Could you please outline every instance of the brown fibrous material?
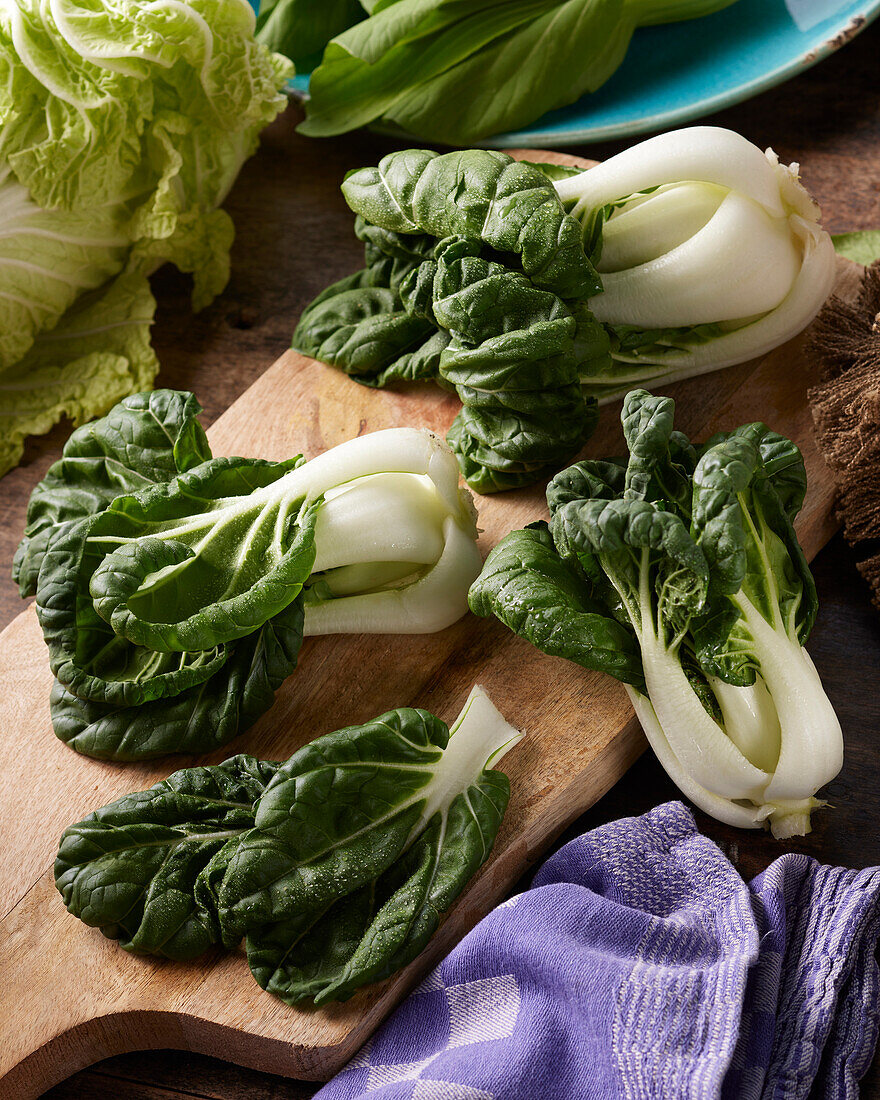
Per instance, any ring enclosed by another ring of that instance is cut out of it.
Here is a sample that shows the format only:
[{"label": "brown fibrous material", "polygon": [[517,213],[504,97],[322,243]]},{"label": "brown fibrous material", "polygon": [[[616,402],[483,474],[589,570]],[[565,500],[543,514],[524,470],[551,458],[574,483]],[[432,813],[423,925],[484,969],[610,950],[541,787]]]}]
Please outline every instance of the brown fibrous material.
[{"label": "brown fibrous material", "polygon": [[[847,540],[854,545],[880,538],[880,265],[879,261],[867,268],[857,301],[849,302],[833,296],[823,309],[812,328],[811,347],[822,363],[821,383],[808,391],[818,442],[827,463],[834,473],[838,484],[838,509]],[[859,563],[859,568],[874,592],[874,603],[880,610],[880,556],[880,552]]]}]

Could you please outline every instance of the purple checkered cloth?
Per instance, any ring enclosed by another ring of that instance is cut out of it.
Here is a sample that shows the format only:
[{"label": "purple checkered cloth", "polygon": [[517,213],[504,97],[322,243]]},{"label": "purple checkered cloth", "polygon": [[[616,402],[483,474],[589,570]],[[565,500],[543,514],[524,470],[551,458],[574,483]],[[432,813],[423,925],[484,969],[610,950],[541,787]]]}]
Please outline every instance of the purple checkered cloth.
[{"label": "purple checkered cloth", "polygon": [[870,1063],[878,1031],[878,972],[874,954],[880,930],[880,868],[855,871],[822,866],[804,855],[785,854],[747,885],[715,844],[698,833],[690,813],[679,803],[668,803],[647,814],[605,825],[567,844],[540,869],[530,889],[498,907],[469,934],[400,1007],[344,1070],[316,1095],[322,1100],[515,1100],[713,1100],[841,1100],[858,1097],[858,1082]]}]

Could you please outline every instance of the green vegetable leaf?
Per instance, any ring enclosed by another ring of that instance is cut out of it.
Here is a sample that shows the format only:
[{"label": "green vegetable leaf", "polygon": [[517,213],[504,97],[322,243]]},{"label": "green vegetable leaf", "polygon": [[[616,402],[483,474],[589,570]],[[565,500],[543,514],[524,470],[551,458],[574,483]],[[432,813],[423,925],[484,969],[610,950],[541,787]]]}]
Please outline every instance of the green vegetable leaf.
[{"label": "green vegetable leaf", "polygon": [[[225,944],[232,947],[244,933],[253,934],[264,926],[292,921],[301,935],[334,903],[380,877],[436,820],[442,837],[458,819],[449,815],[462,795],[457,813],[484,800],[477,787],[485,783],[506,782],[484,774],[491,763],[518,738],[479,689],[475,689],[453,730],[428,712],[407,708],[389,712],[370,722],[338,731],[303,747],[284,765],[259,802],[254,830],[239,843],[219,888],[219,909]],[[478,862],[488,853],[481,841]]]},{"label": "green vegetable leaf", "polygon": [[96,612],[90,598],[78,599],[77,594],[86,589],[95,564],[88,547],[88,538],[105,513],[100,514],[59,528],[44,554],[38,578],[36,597],[37,614],[49,652],[50,666],[57,680],[70,691],[82,698],[118,706],[137,705],[176,694],[208,679],[223,666],[229,651],[221,645],[210,650],[185,654],[167,653],[161,654],[118,637]]},{"label": "green vegetable leaf", "polygon": [[725,6],[732,0],[684,0],[673,5],[646,0],[624,0],[612,3],[577,0],[484,0],[463,4],[450,0],[399,0],[371,5],[372,17],[344,32],[328,44],[321,64],[311,76],[308,115],[300,130],[316,137],[341,133],[376,120],[393,129],[451,145],[477,144],[490,134],[521,128],[550,110],[568,104],[601,86],[621,64],[634,29],[641,24],[701,16]]},{"label": "green vegetable leaf", "polygon": [[145,274],[124,273],[95,291],[84,292],[50,330],[38,333],[18,361],[0,370],[0,476],[20,461],[26,436],[46,432],[64,415],[77,425],[106,412],[127,393],[151,387],[159,366],[148,336],[156,305]]},{"label": "green vegetable leaf", "polygon": [[50,8],[33,0],[23,0],[0,16],[0,119],[0,202],[4,210],[0,262],[0,475],[20,459],[24,436],[45,431],[65,415],[78,424],[107,411],[121,397],[150,387],[158,366],[148,338],[155,305],[146,276],[167,261],[194,275],[193,307],[201,308],[223,289],[228,278],[232,223],[219,208],[246,158],[255,151],[259,132],[287,102],[280,91],[292,67],[253,40],[253,12],[244,4],[202,0],[161,8],[124,0],[112,4],[59,0]]},{"label": "green vegetable leaf", "polygon": [[[427,234],[439,240],[448,237],[481,242],[497,252],[513,254],[532,283],[562,296],[588,299],[602,287],[582,248],[580,224],[565,212],[551,182],[543,173],[498,151],[468,150],[440,155],[424,150],[406,150],[386,155],[376,168],[365,168],[349,174],[341,187],[349,206],[371,224],[400,234]],[[390,11],[402,6],[401,0]]]},{"label": "green vegetable leaf", "polygon": [[[783,501],[802,500],[803,461],[796,447],[759,424],[747,425],[704,450],[694,474],[693,530],[712,570],[712,591],[715,596],[708,621],[694,632],[702,667],[730,683],[753,683],[758,661],[748,620],[750,612],[758,612],[767,623],[800,645],[807,639],[815,617],[817,604],[814,582],[792,525],[796,507],[790,515]],[[763,466],[762,448],[770,455],[770,471]]]},{"label": "green vegetable leaf", "polygon": [[592,346],[588,329],[595,326],[588,314],[574,315],[559,297],[500,265],[475,256],[458,257],[451,251],[440,255],[432,282],[433,315],[452,338],[440,356],[439,369],[442,379],[455,386],[463,407],[447,440],[458,455],[469,486],[483,489],[486,478],[520,476],[520,485],[534,481],[574,454],[593,431],[597,415],[596,405],[584,399],[579,382],[579,355]]},{"label": "green vegetable leaf", "polygon": [[[143,621],[160,640],[173,636],[178,615],[197,641],[214,631],[230,635],[223,641],[232,641],[247,633],[241,622],[257,620],[253,630],[294,600],[310,570],[313,548],[310,539],[315,517],[310,510],[305,529],[277,527],[272,505],[255,515],[269,528],[256,523],[253,557],[241,556],[237,541],[220,543],[221,538],[241,537],[249,530],[247,508],[236,511],[242,496],[270,486],[301,465],[300,457],[281,464],[242,459],[212,459],[168,483],[156,485],[142,493],[116,498],[104,512],[59,529],[44,554],[36,594],[37,611],[50,654],[50,665],[59,682],[81,698],[117,706],[131,706],[174,695],[208,679],[227,661],[230,650],[217,641],[182,652],[126,639],[98,614],[90,588],[94,576],[122,539],[120,566],[130,570],[117,578],[105,568],[100,575],[102,605],[109,616],[133,624],[134,633]],[[156,552],[197,563],[204,587],[187,591],[179,568],[158,596],[148,585],[141,603],[130,592],[127,603],[121,598],[131,587],[131,570],[144,566]],[[167,531],[174,521],[192,537],[202,536],[220,556],[188,556],[190,543],[164,542],[154,536],[157,530]],[[258,592],[268,592],[267,602],[247,603],[248,577]],[[200,619],[198,604],[219,590],[228,597],[212,604]],[[149,615],[154,594],[157,622],[138,618],[138,607]],[[225,613],[245,602],[241,620],[229,620]],[[244,586],[244,601],[229,589],[231,581]],[[141,539],[145,523],[152,523],[148,538]],[[298,584],[287,576],[303,572]],[[215,506],[225,499],[228,511]],[[260,586],[260,569],[268,579]]]},{"label": "green vegetable leaf", "polygon": [[493,614],[511,630],[548,654],[567,658],[587,668],[607,672],[642,689],[643,679],[638,648],[633,633],[609,615],[592,594],[590,585],[574,564],[563,560],[557,552],[546,524],[538,523],[520,531],[514,531],[501,540],[488,556],[482,573],[470,590],[469,605],[475,614],[486,617]]},{"label": "green vegetable leaf", "polygon": [[623,465],[611,460],[586,460],[575,464],[560,472],[549,482],[546,493],[547,504],[552,517],[559,508],[571,501],[594,498],[610,500],[622,495],[625,489],[627,468]]},{"label": "green vegetable leaf", "polygon": [[312,0],[260,0],[256,29],[257,40],[270,49],[283,54],[290,58],[298,68],[307,70],[317,63],[326,44],[337,35],[367,17],[364,8],[357,0],[326,0],[318,5]]},{"label": "green vegetable leaf", "polygon": [[169,482],[134,495],[117,497],[88,532],[88,588],[95,610],[119,637],[160,652],[205,651],[249,634],[296,599],[315,561],[314,529],[319,509],[305,488],[288,495],[286,477],[303,464],[300,457],[280,463],[216,458]]},{"label": "green vegetable leaf", "polygon": [[552,520],[553,537],[557,546],[570,549],[589,573],[594,560],[598,561],[635,631],[658,629],[673,648],[705,603],[708,585],[708,567],[704,556],[679,516],[649,502],[623,499],[570,501],[557,509]]},{"label": "green vegetable leaf", "polygon": [[857,263],[867,266],[880,259],[880,230],[864,230],[832,235],[832,240],[837,253]]},{"label": "green vegetable leaf", "polygon": [[208,862],[230,839],[244,834],[254,823],[254,805],[279,766],[247,756],[235,756],[220,765],[183,769],[146,791],[126,795],[64,831],[55,865],[55,882],[69,911],[130,951],[184,960],[198,956],[220,939],[216,913],[198,904],[193,893],[196,879]]},{"label": "green vegetable leaf", "polygon": [[101,512],[120,494],[136,491],[155,483],[166,481],[212,457],[205,434],[196,417],[202,408],[191,394],[162,389],[149,394],[136,394],[120,402],[108,415],[76,430],[65,444],[60,461],[54,463],[30,496],[26,528],[13,563],[13,579],[19,584],[22,597],[34,594],[40,566],[47,544],[60,526]]},{"label": "green vegetable leaf", "polygon": [[441,918],[489,854],[509,800],[509,784],[504,774],[488,771],[452,800],[445,817],[438,812],[406,854],[373,882],[336,902],[303,930],[295,920],[268,926],[248,935],[248,962],[259,985],[293,1005],[311,997],[316,1005],[347,999],[359,986],[388,977],[418,956],[438,926]]},{"label": "green vegetable leaf", "polygon": [[255,632],[232,645],[226,662],[208,679],[173,696],[130,706],[106,704],[79,698],[56,681],[49,700],[55,734],[74,750],[98,759],[140,760],[168,753],[208,753],[232,740],[272,706],[277,689],[295,669],[303,635],[303,606],[301,597]]},{"label": "green vegetable leaf", "polygon": [[394,366],[402,359],[409,360],[420,352],[435,333],[434,326],[404,309],[396,290],[381,286],[351,286],[351,280],[344,280],[330,288],[304,312],[293,338],[293,347],[302,353],[339,367],[359,382],[381,386],[399,375]]},{"label": "green vegetable leaf", "polygon": [[221,940],[231,947],[246,933],[249,963],[259,984],[293,1005],[308,997],[317,1004],[346,999],[361,985],[384,978],[408,963],[422,950],[446,911],[490,854],[510,797],[507,776],[490,768],[520,737],[476,686],[452,729],[427,712],[405,708],[316,739],[283,765],[238,755],[217,766],[183,769],[146,791],[127,795],[65,830],[55,865],[55,882],[69,911],[131,951],[189,960]]}]

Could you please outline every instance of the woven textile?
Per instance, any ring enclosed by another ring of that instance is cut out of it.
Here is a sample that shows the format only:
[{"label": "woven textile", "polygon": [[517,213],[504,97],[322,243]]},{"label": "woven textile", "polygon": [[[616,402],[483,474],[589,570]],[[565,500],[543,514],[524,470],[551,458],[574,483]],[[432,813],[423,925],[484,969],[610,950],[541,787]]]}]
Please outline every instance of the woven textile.
[{"label": "woven textile", "polygon": [[646,815],[608,824],[567,844],[538,871],[531,889],[503,904],[482,921],[402,1005],[352,1062],[317,1095],[322,1100],[617,1100],[784,1100],[847,1100],[858,1096],[858,1081],[870,1062],[877,1035],[878,972],[874,957],[880,926],[880,869],[853,871],[825,867],[802,855],[785,854],[749,885],[744,882],[714,843],[698,833],[690,813],[679,803],[668,803]]}]

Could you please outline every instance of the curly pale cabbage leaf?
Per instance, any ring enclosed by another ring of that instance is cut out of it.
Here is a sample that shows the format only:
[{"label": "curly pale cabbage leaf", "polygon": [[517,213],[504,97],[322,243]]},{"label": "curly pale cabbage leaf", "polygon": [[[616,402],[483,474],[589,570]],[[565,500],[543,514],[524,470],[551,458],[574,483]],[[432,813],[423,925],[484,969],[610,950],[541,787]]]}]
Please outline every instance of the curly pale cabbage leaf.
[{"label": "curly pale cabbage leaf", "polygon": [[149,273],[168,260],[194,276],[193,306],[199,310],[227,284],[233,226],[219,208],[245,159],[255,151],[258,133],[285,105],[280,89],[292,68],[253,40],[254,14],[246,0],[188,0],[174,5],[117,0],[0,0],[0,475],[20,460],[25,436],[46,431],[64,415],[78,423],[107,411],[125,395],[149,387],[159,368],[148,337],[155,306],[148,283]]}]

